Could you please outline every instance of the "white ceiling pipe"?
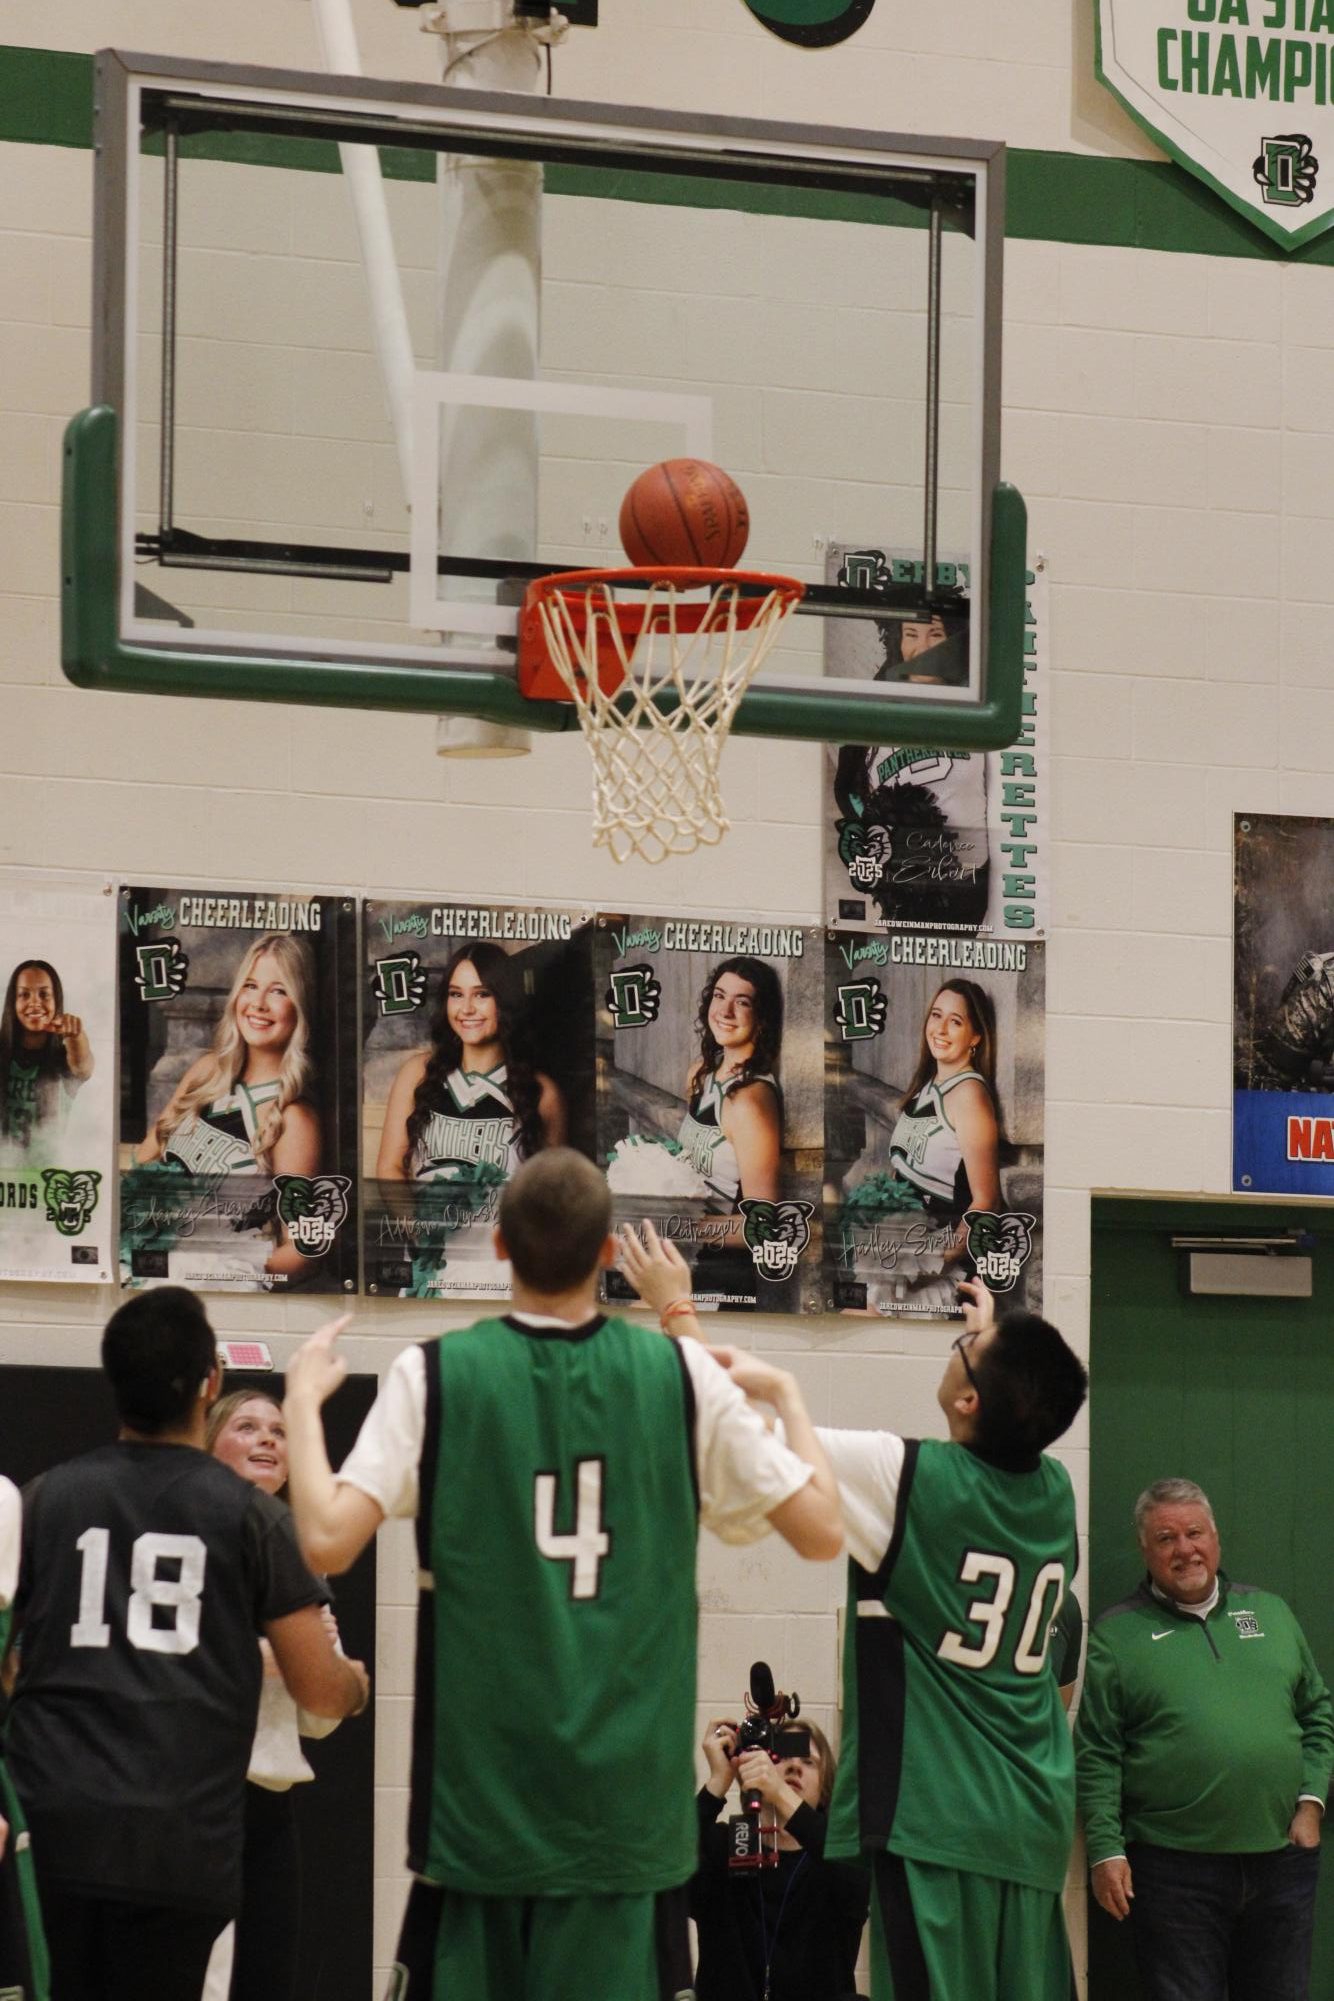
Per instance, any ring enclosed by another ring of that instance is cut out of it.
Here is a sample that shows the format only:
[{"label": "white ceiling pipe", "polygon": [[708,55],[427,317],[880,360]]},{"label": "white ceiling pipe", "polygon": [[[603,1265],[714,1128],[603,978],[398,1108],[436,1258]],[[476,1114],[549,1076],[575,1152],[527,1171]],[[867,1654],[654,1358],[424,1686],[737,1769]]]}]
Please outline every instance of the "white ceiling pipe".
[{"label": "white ceiling pipe", "polygon": [[[372,145],[339,144],[339,153],[353,208],[370,302],[374,340],[395,441],[405,502],[410,505],[413,440],[411,410],[415,361],[378,153]],[[325,68],[332,73],[363,74],[350,0],[311,0]]]},{"label": "white ceiling pipe", "polygon": [[[442,154],[439,160],[441,274],[438,295],[437,353],[442,370],[532,379],[539,373],[542,170],[536,163]],[[475,408],[443,410],[441,440],[440,546],[458,555],[531,561],[537,551],[538,417],[531,411]],[[447,0],[425,19],[422,26],[442,39],[442,80],[454,87],[532,93],[542,77],[543,47],[564,31],[517,22],[511,0]],[[438,755],[519,755],[532,747],[527,732],[446,715],[437,725]],[[451,596],[491,595],[489,580],[451,579]]]}]

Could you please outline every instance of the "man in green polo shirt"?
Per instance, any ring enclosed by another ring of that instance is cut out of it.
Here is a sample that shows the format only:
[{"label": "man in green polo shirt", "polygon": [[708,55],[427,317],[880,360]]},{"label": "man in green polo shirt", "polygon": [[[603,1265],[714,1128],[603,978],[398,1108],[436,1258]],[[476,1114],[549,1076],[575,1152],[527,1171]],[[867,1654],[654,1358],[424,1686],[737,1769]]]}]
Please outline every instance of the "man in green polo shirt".
[{"label": "man in green polo shirt", "polygon": [[1263,1994],[1266,2001],[1305,2001],[1308,1992],[1321,1822],[1334,1759],[1334,1717],[1330,1697],[1297,1621],[1281,1597],[1256,1587],[1232,1582],[1220,1569],[1220,1540],[1208,1499],[1194,1482],[1171,1478],[1151,1485],[1136,1502],[1135,1523],[1148,1574],[1135,1593],[1099,1617],[1091,1633],[1076,1743],[1079,1796],[1096,1900],[1117,1920],[1129,1918],[1147,2001],[1215,2001]]}]

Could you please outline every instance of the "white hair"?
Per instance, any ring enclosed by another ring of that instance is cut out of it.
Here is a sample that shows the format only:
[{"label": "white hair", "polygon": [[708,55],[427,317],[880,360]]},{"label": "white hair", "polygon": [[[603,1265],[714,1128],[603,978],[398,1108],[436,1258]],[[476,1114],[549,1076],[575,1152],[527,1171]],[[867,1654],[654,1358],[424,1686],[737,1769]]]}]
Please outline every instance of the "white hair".
[{"label": "white hair", "polygon": [[1142,1546],[1146,1541],[1145,1526],[1149,1514],[1159,1506],[1170,1505],[1191,1505],[1201,1508],[1208,1518],[1210,1525],[1216,1527],[1215,1517],[1207,1496],[1199,1485],[1185,1478],[1166,1478],[1154,1482],[1141,1493],[1134,1504],[1133,1517],[1137,1538]]}]

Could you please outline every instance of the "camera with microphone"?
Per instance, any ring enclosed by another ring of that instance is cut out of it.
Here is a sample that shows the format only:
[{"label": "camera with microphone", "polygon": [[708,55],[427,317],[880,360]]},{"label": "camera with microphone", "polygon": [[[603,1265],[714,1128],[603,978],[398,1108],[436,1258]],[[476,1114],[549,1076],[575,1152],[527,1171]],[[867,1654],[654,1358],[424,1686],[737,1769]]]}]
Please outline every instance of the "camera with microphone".
[{"label": "camera with microphone", "polygon": [[[793,1757],[809,1757],[811,1746],[810,1731],[804,1727],[793,1727],[791,1722],[800,1712],[800,1700],[795,1691],[789,1694],[775,1688],[772,1672],[766,1662],[758,1661],[751,1666],[748,1691],[744,1699],[745,1715],[734,1731],[733,1760],[755,1750],[765,1751],[776,1764]],[[776,1867],[778,1863],[777,1829],[765,1830],[761,1824],[762,1795],[752,1787],[741,1790],[741,1812],[729,1818],[728,1868]]]}]

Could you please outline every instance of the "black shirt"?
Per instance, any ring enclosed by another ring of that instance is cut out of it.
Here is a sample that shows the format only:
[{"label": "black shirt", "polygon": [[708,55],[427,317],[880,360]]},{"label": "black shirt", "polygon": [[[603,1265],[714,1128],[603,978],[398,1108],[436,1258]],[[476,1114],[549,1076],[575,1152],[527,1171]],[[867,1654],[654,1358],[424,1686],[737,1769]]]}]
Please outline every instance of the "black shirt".
[{"label": "black shirt", "polygon": [[6,1734],[10,1774],[25,1808],[42,1876],[90,1894],[232,1915],[239,1905],[243,1791],[258,1705],[262,1669],[256,1639],[264,1624],[323,1600],[326,1595],[300,1558],[288,1508],[190,1445],[117,1443],[50,1470],[25,1489],[22,1562],[14,1615],[22,1653]]},{"label": "black shirt", "polygon": [[698,1930],[699,1961],[696,1976],[696,2001],[762,2001],[768,1962],[770,2001],[850,2001],[856,1992],[855,1969],[869,1902],[869,1873],[856,1863],[823,1861],[826,1814],[803,1803],[788,1820],[785,1830],[802,1845],[798,1850],[780,1850],[777,1868],[729,1869],[727,1826],[718,1824],[725,1803],[705,1788],[697,1796],[700,1825],[700,1867],[690,1886],[690,1911]]}]

